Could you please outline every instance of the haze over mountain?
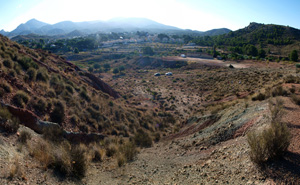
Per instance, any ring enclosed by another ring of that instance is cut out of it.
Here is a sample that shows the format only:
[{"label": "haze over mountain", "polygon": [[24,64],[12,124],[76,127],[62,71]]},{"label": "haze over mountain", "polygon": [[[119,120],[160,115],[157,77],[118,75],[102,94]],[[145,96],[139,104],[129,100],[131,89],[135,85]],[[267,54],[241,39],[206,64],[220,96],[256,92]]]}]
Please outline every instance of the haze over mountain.
[{"label": "haze over mountain", "polygon": [[65,21],[54,24],[50,24],[39,21],[35,19],[31,19],[24,24],[19,25],[17,28],[10,32],[1,31],[1,35],[2,34],[9,37],[13,37],[19,35],[25,35],[34,33],[34,34],[51,36],[56,35],[71,34],[69,35],[80,36],[86,34],[90,34],[98,32],[123,32],[146,31],[152,33],[169,33],[186,34],[209,35],[217,35],[227,33],[231,31],[231,30],[225,28],[219,29],[215,29],[210,31],[204,32],[197,31],[186,29],[182,29],[172,26],[166,25],[144,18],[115,18],[107,21],[93,21],[79,22]]}]

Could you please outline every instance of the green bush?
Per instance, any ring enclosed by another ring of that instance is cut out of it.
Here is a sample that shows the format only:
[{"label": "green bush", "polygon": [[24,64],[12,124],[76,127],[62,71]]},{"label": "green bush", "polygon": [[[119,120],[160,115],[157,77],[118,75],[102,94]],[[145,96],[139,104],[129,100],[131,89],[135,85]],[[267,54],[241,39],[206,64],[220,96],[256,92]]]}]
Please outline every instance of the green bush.
[{"label": "green bush", "polygon": [[28,94],[23,91],[19,91],[14,95],[13,100],[14,104],[20,107],[24,107],[28,102],[30,98],[29,98]]}]

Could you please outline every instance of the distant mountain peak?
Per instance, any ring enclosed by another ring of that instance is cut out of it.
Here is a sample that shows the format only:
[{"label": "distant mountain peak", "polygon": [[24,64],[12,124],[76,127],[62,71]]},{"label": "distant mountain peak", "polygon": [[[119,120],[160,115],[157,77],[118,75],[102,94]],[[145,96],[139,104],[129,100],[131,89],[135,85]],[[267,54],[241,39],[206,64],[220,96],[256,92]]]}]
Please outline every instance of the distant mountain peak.
[{"label": "distant mountain peak", "polygon": [[38,19],[33,18],[29,20],[25,23],[36,22],[41,22],[37,20]]}]

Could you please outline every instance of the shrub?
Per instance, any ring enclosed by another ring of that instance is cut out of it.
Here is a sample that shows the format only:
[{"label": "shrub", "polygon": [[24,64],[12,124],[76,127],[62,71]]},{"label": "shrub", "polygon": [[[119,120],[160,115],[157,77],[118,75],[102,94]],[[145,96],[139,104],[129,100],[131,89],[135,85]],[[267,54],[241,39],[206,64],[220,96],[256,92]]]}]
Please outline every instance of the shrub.
[{"label": "shrub", "polygon": [[96,162],[100,162],[104,160],[103,159],[105,155],[105,150],[96,145],[92,146],[92,148],[91,153],[92,151],[91,156],[92,161]]},{"label": "shrub", "polygon": [[287,149],[290,143],[291,136],[287,126],[283,123],[276,122],[272,122],[270,127],[259,133],[255,132],[252,132],[247,135],[247,140],[250,147],[250,157],[253,162],[259,165],[261,165],[267,161],[277,159],[282,156]]},{"label": "shrub", "polygon": [[287,94],[288,94],[286,90],[282,88],[284,87],[281,86],[276,87],[272,92],[272,95],[273,97],[278,96],[287,96]]},{"label": "shrub", "polygon": [[80,92],[80,96],[88,102],[92,101],[91,100],[89,96],[86,91],[84,91],[84,90]]},{"label": "shrub", "polygon": [[68,92],[72,94],[74,93],[73,87],[70,85],[66,85],[65,87]]},{"label": "shrub", "polygon": [[117,146],[114,144],[109,144],[107,148],[106,146],[106,155],[107,157],[111,157],[115,155],[117,152]]},{"label": "shrub", "polygon": [[38,66],[31,58],[27,57],[21,57],[23,58],[18,58],[17,61],[22,67],[23,69],[27,71],[30,67],[32,67],[36,69],[38,69]]},{"label": "shrub", "polygon": [[56,96],[56,94],[54,90],[50,89],[47,93],[46,95],[51,98],[57,97]]},{"label": "shrub", "polygon": [[34,68],[29,68],[27,72],[28,78],[30,81],[35,81],[36,79],[37,72],[36,71]]},{"label": "shrub", "polygon": [[298,105],[300,105],[300,99],[297,95],[293,94],[291,97],[294,103]]},{"label": "shrub", "polygon": [[27,140],[30,140],[31,138],[31,134],[27,131],[22,131],[21,130],[20,135],[18,139],[19,142],[23,143],[23,144],[27,142]]},{"label": "shrub", "polygon": [[36,80],[38,81],[47,82],[49,78],[48,73],[46,69],[40,69],[37,71]]},{"label": "shrub", "polygon": [[136,134],[135,133],[134,140],[136,145],[142,147],[151,147],[152,145],[152,139],[149,135],[148,133],[141,129],[139,129]]},{"label": "shrub", "polygon": [[52,145],[52,149],[51,153],[53,160],[48,166],[54,168],[55,171],[60,173],[65,176],[67,176],[71,174],[72,170],[72,163],[70,153],[70,149],[66,146],[62,145],[58,145],[60,146],[54,147]]},{"label": "shrub", "polygon": [[64,111],[65,113],[65,108],[63,104],[59,101],[55,103],[54,108],[50,115],[51,121],[57,123],[61,124],[64,120],[65,115]]},{"label": "shrub", "polygon": [[83,145],[77,145],[79,146],[72,147],[70,154],[71,155],[72,165],[72,175],[77,178],[80,179],[84,177],[86,173],[87,169],[87,161],[86,152],[87,150],[85,146]]},{"label": "shrub", "polygon": [[8,72],[9,76],[14,77],[16,77],[16,71],[12,69],[11,68]]},{"label": "shrub", "polygon": [[0,85],[0,87],[4,89],[5,91],[5,92],[9,93],[12,92],[12,88],[8,83],[4,82],[3,81]]},{"label": "shrub", "polygon": [[75,125],[77,125],[80,121],[78,116],[76,115],[72,115],[70,119],[70,122]]},{"label": "shrub", "polygon": [[15,177],[24,175],[23,174],[23,172],[19,162],[19,158],[17,157],[16,157],[14,162],[11,166],[9,172],[9,177],[8,175],[9,179],[13,180],[12,179]]},{"label": "shrub", "polygon": [[11,133],[16,133],[19,127],[19,120],[10,113],[7,108],[3,107],[0,104],[0,127],[2,127],[6,132]]},{"label": "shrub", "polygon": [[294,75],[290,75],[286,77],[285,80],[286,83],[299,83],[300,81],[299,77],[293,76]]},{"label": "shrub", "polygon": [[287,149],[290,143],[291,135],[289,130],[286,124],[280,122],[281,112],[282,114],[283,101],[279,99],[276,100],[276,104],[272,109],[271,102],[269,102],[271,114],[271,125],[267,128],[260,132],[252,132],[247,135],[247,140],[250,147],[250,157],[253,162],[259,165],[263,164],[267,161],[277,159],[283,156],[284,153]]},{"label": "shrub", "polygon": [[266,98],[265,94],[259,93],[258,95],[252,98],[253,101],[257,101],[255,100],[261,101],[266,99]]},{"label": "shrub", "polygon": [[14,104],[20,107],[24,107],[28,102],[29,101],[29,97],[28,94],[23,91],[18,91],[13,98],[13,100]]},{"label": "shrub", "polygon": [[47,140],[51,141],[55,143],[58,143],[63,141],[63,129],[61,129],[61,128],[57,126],[58,127],[52,126],[54,127],[45,128],[43,131],[43,138]]},{"label": "shrub", "polygon": [[11,69],[13,66],[13,62],[10,60],[7,59],[3,61],[3,65],[6,67]]},{"label": "shrub", "polygon": [[53,149],[51,144],[43,140],[39,140],[37,144],[32,147],[30,151],[30,155],[36,159],[42,164],[45,169],[51,165],[53,163],[54,159],[53,153]]},{"label": "shrub", "polygon": [[123,166],[125,164],[126,160],[124,156],[125,155],[119,154],[117,158],[117,163],[119,167]]},{"label": "shrub", "polygon": [[39,112],[44,112],[46,109],[47,105],[45,100],[41,99],[40,99],[33,105],[35,109]]},{"label": "shrub", "polygon": [[125,157],[126,162],[133,161],[138,152],[136,148],[136,145],[135,144],[131,142],[128,142],[126,143],[119,148],[119,152]]},{"label": "shrub", "polygon": [[61,94],[64,90],[65,89],[65,85],[64,84],[62,80],[61,82],[60,76],[56,75],[58,76],[52,76],[51,80],[50,81],[50,85],[55,91],[57,95]]},{"label": "shrub", "polygon": [[159,132],[156,132],[154,135],[154,141],[157,142],[159,141],[161,137]]},{"label": "shrub", "polygon": [[58,171],[61,175],[68,176],[73,176],[78,179],[82,178],[85,174],[87,169],[86,147],[82,145],[71,146],[68,142],[64,141],[62,143],[54,145],[48,142],[41,140],[31,149],[30,154],[32,156],[41,162],[42,165],[46,168],[53,168],[57,173]]}]

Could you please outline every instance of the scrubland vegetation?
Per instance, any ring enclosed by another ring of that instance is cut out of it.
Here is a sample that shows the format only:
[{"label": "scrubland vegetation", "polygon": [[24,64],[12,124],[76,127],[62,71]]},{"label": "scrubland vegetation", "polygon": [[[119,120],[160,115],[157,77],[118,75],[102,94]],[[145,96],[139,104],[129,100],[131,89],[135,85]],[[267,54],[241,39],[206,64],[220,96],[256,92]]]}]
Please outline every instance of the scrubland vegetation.
[{"label": "scrubland vegetation", "polygon": [[[22,158],[16,158],[6,177],[11,180],[16,179],[26,179],[24,160],[33,160],[38,167],[46,171],[51,171],[52,176],[68,181],[83,181],[90,175],[88,170],[101,168],[107,173],[116,168],[122,170],[147,161],[138,157],[150,151],[155,155],[165,155],[166,160],[179,159],[183,163],[181,157],[187,155],[199,173],[208,182],[215,182],[203,174],[207,166],[220,164],[210,162],[214,159],[234,165],[231,156],[241,156],[240,160],[244,159],[240,149],[256,165],[260,166],[262,171],[266,169],[272,170],[269,164],[284,160],[295,150],[298,126],[294,122],[284,115],[285,111],[292,114],[300,104],[298,67],[298,48],[290,46],[299,43],[299,38],[289,32],[289,28],[279,26],[252,24],[248,27],[250,31],[240,30],[219,36],[195,37],[197,36],[158,34],[153,36],[158,40],[145,41],[147,33],[136,32],[126,36],[139,37],[143,42],[122,43],[119,38],[125,35],[120,33],[103,34],[98,41],[93,41],[93,36],[59,40],[19,41],[31,49],[11,41],[5,37],[0,36],[0,95],[1,101],[0,112],[0,145],[5,142],[1,139],[10,137]],[[226,149],[228,142],[234,143],[230,147],[239,154],[216,156]],[[199,161],[193,161],[193,155],[200,157]],[[253,168],[243,166],[253,174]],[[161,143],[166,144],[165,148],[159,149]],[[269,32],[264,31],[266,27],[270,28]],[[156,175],[157,169],[150,172]],[[242,177],[240,183],[246,183]],[[164,75],[170,71],[172,75]]]}]

